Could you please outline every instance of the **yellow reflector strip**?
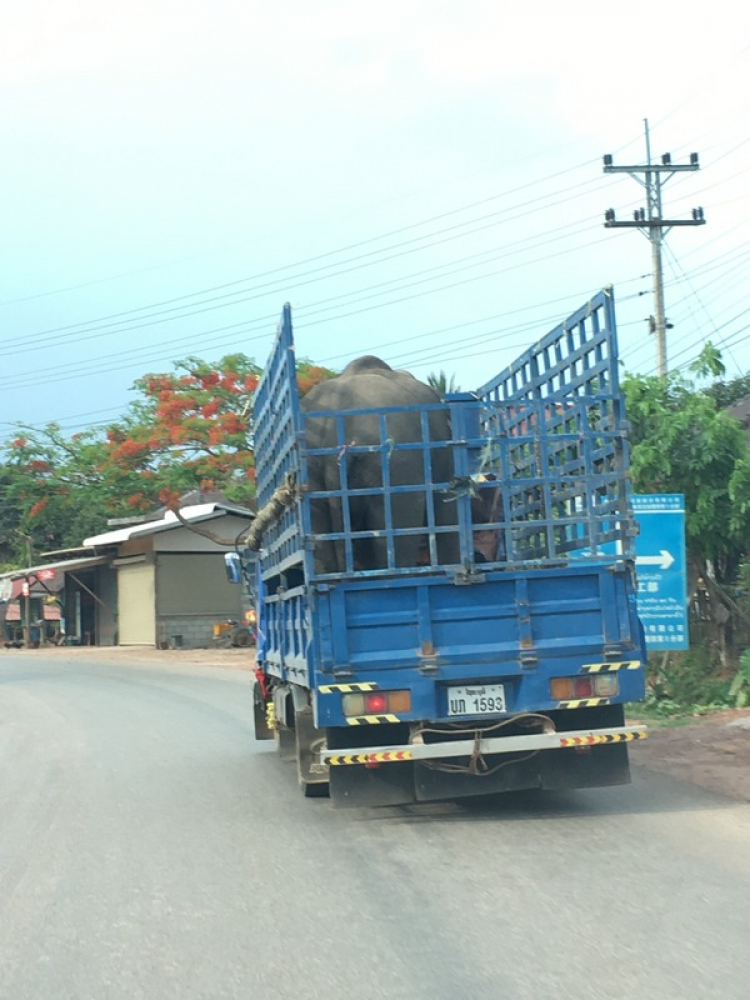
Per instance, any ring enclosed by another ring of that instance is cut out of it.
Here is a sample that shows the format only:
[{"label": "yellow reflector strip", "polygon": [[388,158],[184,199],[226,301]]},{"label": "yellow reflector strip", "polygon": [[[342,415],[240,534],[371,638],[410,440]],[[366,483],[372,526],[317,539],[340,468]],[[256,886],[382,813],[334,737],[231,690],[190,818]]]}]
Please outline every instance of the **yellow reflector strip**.
[{"label": "yellow reflector strip", "polygon": [[560,737],[560,746],[563,748],[589,746],[593,745],[618,743],[639,740],[647,738],[647,730],[629,733],[609,734],[570,737]]},{"label": "yellow reflector strip", "polygon": [[404,761],[408,761],[412,759],[412,755],[411,751],[406,750],[402,751],[386,751],[367,754],[358,754],[338,755],[328,758],[328,765],[335,766],[358,764],[374,764]]},{"label": "yellow reflector strip", "polygon": [[584,699],[564,701],[559,703],[559,708],[564,709],[574,709],[586,707],[598,707],[609,704],[610,700],[607,698],[593,698],[589,699]]},{"label": "yellow reflector strip", "polygon": [[370,725],[386,723],[395,723],[400,721],[397,715],[385,714],[383,715],[377,715],[353,717],[348,717],[346,721],[348,725],[356,726],[361,725]]},{"label": "yellow reflector strip", "polygon": [[351,693],[364,692],[378,690],[379,686],[376,682],[360,682],[362,683],[322,685],[318,689],[319,694],[344,693]]},{"label": "yellow reflector strip", "polygon": [[639,669],[642,665],[641,661],[635,660],[600,663],[586,664],[580,667],[580,673],[586,674],[617,671],[622,670],[632,670]]}]

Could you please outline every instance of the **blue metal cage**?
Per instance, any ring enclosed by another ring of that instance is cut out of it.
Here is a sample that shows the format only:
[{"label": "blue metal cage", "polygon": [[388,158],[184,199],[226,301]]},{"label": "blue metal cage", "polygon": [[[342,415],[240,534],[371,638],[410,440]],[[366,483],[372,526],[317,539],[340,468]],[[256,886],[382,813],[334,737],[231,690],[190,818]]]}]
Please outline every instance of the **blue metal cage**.
[{"label": "blue metal cage", "polygon": [[[298,502],[286,508],[264,538],[263,577],[269,581],[280,574],[291,574],[292,586],[346,577],[475,572],[480,563],[509,569],[631,559],[635,524],[630,507],[627,430],[619,386],[613,292],[608,288],[526,351],[516,362],[474,393],[453,394],[434,406],[352,410],[326,414],[337,428],[334,446],[312,450],[306,445],[306,423],[313,415],[300,410],[290,307],[285,305],[273,350],[255,398],[255,434],[259,502],[262,507],[284,482],[295,484]],[[313,492],[306,488],[308,462],[327,455],[340,470],[336,488]],[[424,506],[423,524],[407,527],[395,525],[392,510],[396,497],[413,493]],[[355,530],[349,516],[351,500],[365,496],[380,510],[381,524],[367,531]],[[335,531],[313,535],[310,504],[318,501],[336,504],[342,515]],[[340,544],[345,554],[345,571],[329,574],[316,567],[315,549],[324,543]],[[349,480],[349,463],[364,455],[379,466],[379,480],[365,489]],[[422,430],[411,441],[394,442],[388,423],[407,410]],[[407,452],[414,459],[414,482],[394,486],[389,475],[395,454]],[[376,443],[358,444],[348,429],[351,419],[366,417],[379,425]],[[357,545],[376,537],[384,554],[379,565],[362,566],[357,560]],[[452,476],[439,481],[432,475],[437,452],[450,450]],[[450,416],[450,439],[435,439],[430,422],[436,411]],[[400,539],[419,537],[418,556],[408,564],[399,559]],[[450,561],[441,556],[441,542],[452,541]],[[479,532],[486,541],[482,552],[477,551]]]}]

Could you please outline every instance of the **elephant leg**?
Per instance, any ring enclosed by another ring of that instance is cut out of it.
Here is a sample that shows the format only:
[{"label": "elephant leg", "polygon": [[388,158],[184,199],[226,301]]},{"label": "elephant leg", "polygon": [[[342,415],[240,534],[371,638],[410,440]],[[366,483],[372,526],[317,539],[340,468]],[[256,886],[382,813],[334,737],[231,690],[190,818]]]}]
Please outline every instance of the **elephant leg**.
[{"label": "elephant leg", "polygon": [[[322,541],[316,538],[315,545],[315,571],[319,574],[335,573],[338,569],[337,555],[334,541]],[[310,504],[310,509],[313,534],[316,536],[332,532],[331,506],[328,500],[320,499],[311,499]]]},{"label": "elephant leg", "polygon": [[[392,495],[390,499],[392,521],[394,528],[423,528],[426,523],[426,514],[425,493],[423,489],[418,491]],[[421,563],[424,547],[424,536],[418,534],[396,535],[395,542],[396,567],[415,567]]]},{"label": "elephant leg", "polygon": [[[350,505],[350,520],[352,531],[380,531],[385,527],[384,499],[381,495],[369,495],[353,499]],[[361,538],[354,541],[353,546],[355,569],[361,570],[387,568],[387,550],[385,538]]]}]

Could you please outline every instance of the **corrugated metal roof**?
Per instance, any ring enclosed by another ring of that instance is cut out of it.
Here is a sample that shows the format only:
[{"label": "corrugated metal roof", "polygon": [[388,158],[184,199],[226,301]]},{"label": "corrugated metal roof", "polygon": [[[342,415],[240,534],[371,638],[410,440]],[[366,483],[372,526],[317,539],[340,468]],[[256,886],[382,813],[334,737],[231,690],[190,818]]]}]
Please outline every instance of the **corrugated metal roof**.
[{"label": "corrugated metal roof", "polygon": [[21,579],[38,573],[43,570],[60,570],[64,572],[71,570],[83,568],[107,562],[109,557],[101,555],[41,564],[0,573],[0,579]]},{"label": "corrugated metal roof", "polygon": [[[133,538],[146,536],[155,533],[180,527],[181,523],[174,511],[168,511],[162,519],[144,524],[135,524],[84,539],[84,546],[104,546],[115,545]],[[243,507],[234,507],[219,503],[207,503],[181,508],[180,513],[185,520],[195,523],[231,514],[250,519],[254,516],[252,512]]]},{"label": "corrugated metal roof", "polygon": [[[90,556],[36,565],[5,572],[0,574],[0,602],[5,603],[16,599],[21,592],[23,581],[29,578],[35,578],[30,581],[30,589],[33,596],[58,591],[62,588],[64,582],[63,577],[66,572],[107,563],[110,557],[106,556]],[[38,574],[43,571],[54,571],[54,576],[51,580],[38,581]]]}]

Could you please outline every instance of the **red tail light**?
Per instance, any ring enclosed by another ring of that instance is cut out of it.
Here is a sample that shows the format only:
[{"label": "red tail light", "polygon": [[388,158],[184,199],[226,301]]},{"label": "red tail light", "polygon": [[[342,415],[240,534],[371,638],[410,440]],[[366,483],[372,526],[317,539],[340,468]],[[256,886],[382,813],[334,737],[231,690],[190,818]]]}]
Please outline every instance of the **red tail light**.
[{"label": "red tail light", "polygon": [[411,710],[411,694],[409,690],[384,691],[378,691],[363,693],[346,693],[342,695],[342,711],[345,716],[350,717],[369,715],[399,715],[408,714]]},{"label": "red tail light", "polygon": [[588,698],[593,696],[594,691],[594,687],[592,678],[587,676],[582,677],[576,677],[574,680],[574,694],[575,698]]},{"label": "red tail light", "polygon": [[372,692],[365,695],[365,708],[366,714],[370,714],[374,715],[387,713],[388,705],[387,694],[380,692]]}]

